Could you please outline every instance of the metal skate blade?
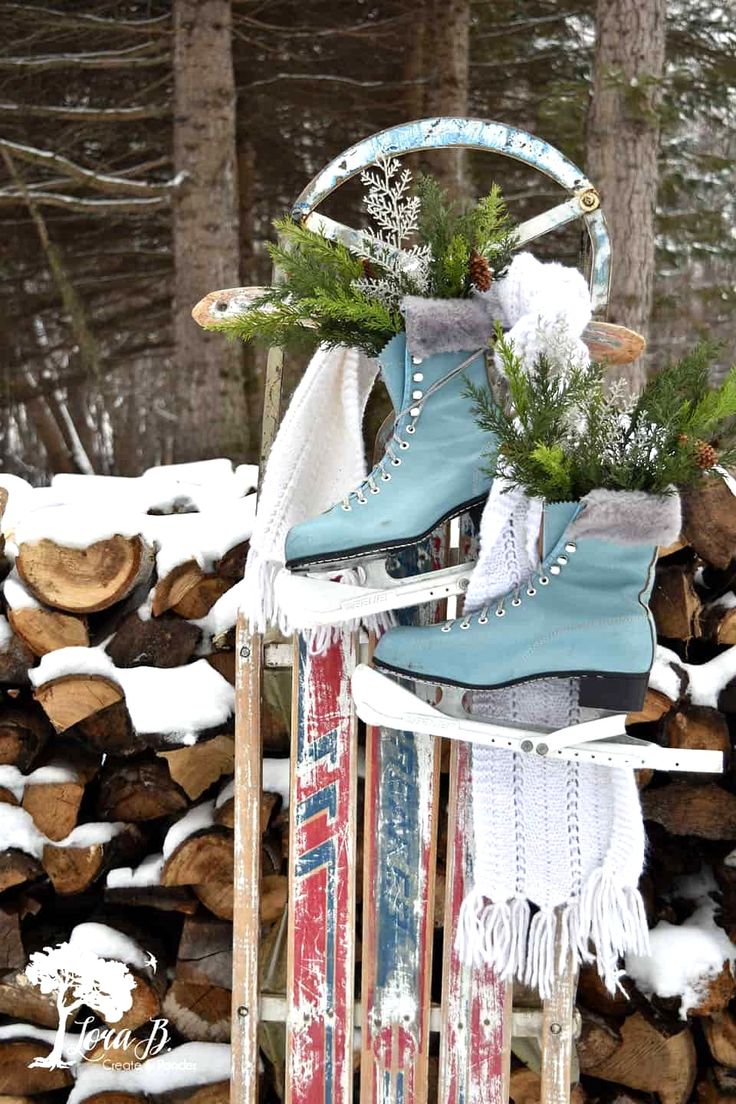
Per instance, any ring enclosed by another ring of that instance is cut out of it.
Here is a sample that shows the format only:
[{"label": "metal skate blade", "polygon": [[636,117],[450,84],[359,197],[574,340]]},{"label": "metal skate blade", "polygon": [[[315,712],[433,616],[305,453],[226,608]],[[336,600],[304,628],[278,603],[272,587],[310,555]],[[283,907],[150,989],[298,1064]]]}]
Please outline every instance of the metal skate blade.
[{"label": "metal skate blade", "polygon": [[[629,736],[625,732],[625,714],[612,714],[554,731],[475,719],[464,713],[446,713],[443,708],[423,700],[410,690],[372,668],[360,663],[352,675],[352,690],[358,716],[371,725],[463,740],[485,746],[569,761],[586,762],[609,767],[650,768],[668,771],[719,773],[723,768],[723,756],[719,751],[662,748],[658,745]],[[456,695],[452,703],[457,706]]]},{"label": "metal skate blade", "polygon": [[365,579],[365,585],[335,581],[326,573],[315,575],[296,574],[286,569],[280,570],[275,581],[275,594],[276,600],[296,629],[333,624],[438,600],[463,593],[467,587],[473,565],[463,564],[406,579],[395,579],[388,575],[383,563],[371,562],[356,568]]}]

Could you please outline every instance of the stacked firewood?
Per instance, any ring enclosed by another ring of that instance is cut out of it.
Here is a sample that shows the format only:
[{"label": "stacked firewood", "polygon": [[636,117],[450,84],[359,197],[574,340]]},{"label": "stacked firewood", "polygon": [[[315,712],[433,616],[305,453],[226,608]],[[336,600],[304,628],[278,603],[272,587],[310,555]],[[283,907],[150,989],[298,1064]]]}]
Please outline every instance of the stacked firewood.
[{"label": "stacked firewood", "polygon": [[[114,1088],[136,1098],[177,1099],[219,1104],[228,1100],[233,890],[234,625],[254,509],[255,470],[213,461],[151,471],[138,479],[58,477],[50,488],[34,489],[13,477],[0,477],[4,546],[0,590],[0,1094],[19,1100],[70,1087],[70,1100],[88,1100]],[[284,861],[288,796],[288,731],[283,686],[268,680],[266,690],[274,707],[265,711],[262,904],[264,928],[280,923],[286,904]],[[61,1004],[73,1007],[63,1036],[65,1057],[75,1045],[85,1048],[85,1062],[66,1068],[50,1061],[59,1023],[58,984],[34,985],[25,972],[34,955],[70,943],[69,968],[82,948],[122,963],[134,980],[131,1002],[121,1016],[76,979]],[[188,1061],[192,1081],[154,1065],[176,1060]],[[147,1048],[146,1074],[119,1072]],[[151,1033],[157,1021],[169,1055],[157,1058]],[[85,1036],[84,1020],[91,1015],[98,1039]],[[105,1056],[121,1064],[104,1080]],[[114,1042],[103,1045],[101,1031],[107,1027]]]},{"label": "stacked firewood", "polygon": [[[150,472],[135,480],[59,477],[50,488],[32,489],[18,479],[0,478],[4,542],[0,595],[0,1093],[19,1101],[66,1089],[73,1104],[115,1089],[128,1097],[216,1104],[228,1098],[233,890],[234,623],[253,513],[255,471],[213,461]],[[736,711],[736,497],[720,479],[686,501],[683,540],[660,556],[652,604],[661,642],[644,710],[630,719],[632,732],[676,746],[721,749],[729,761],[723,777],[640,775],[650,849],[643,889],[652,935],[652,959],[628,962],[617,996],[606,994],[592,967],[581,971],[578,1006],[582,1022],[575,1100],[643,1102],[656,1095],[663,1104],[736,1104],[736,854],[736,785],[729,756]],[[261,961],[264,992],[284,992],[288,830],[289,672],[271,671],[266,676],[264,713],[264,790],[261,806],[263,876]],[[86,1061],[68,1067],[51,1063],[59,1022],[58,989],[33,983],[25,971],[34,957],[65,944],[118,961],[132,979],[129,1005],[120,1013],[71,988],[63,1053],[85,1046]],[[278,1097],[283,1091],[283,1024],[262,1024],[263,1075]],[[539,1100],[539,1077],[533,1055],[519,1047],[512,1074],[512,1098],[519,1104]],[[117,1063],[136,1065],[157,1021],[167,1034],[168,1057],[147,1053],[146,1073],[100,1069],[111,1046]],[[189,1086],[179,1073],[175,1093],[158,1063],[178,1057],[196,1071]],[[439,859],[435,911],[441,924],[444,871]],[[85,1036],[84,1022],[91,1017],[98,1034]]]},{"label": "stacked firewood", "polygon": [[736,503],[730,484],[718,478],[685,500],[682,540],[659,557],[651,606],[657,626],[660,645],[643,712],[630,718],[631,732],[679,748],[707,748],[724,752],[726,765],[723,776],[663,775],[641,772],[640,784],[649,848],[643,891],[651,933],[651,958],[628,961],[621,992],[613,998],[604,991],[592,967],[583,969],[578,998],[583,1027],[578,1049],[582,1097],[591,1100],[645,1101],[655,1093],[662,1104],[683,1104],[692,1098],[703,1104],[733,1104],[736,1097],[736,790],[730,741],[736,718]]}]

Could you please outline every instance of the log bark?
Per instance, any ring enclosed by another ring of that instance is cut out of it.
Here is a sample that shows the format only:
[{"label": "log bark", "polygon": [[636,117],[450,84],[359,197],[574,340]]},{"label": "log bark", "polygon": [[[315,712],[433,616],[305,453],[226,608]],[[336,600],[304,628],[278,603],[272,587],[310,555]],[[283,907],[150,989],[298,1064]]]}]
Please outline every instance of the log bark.
[{"label": "log bark", "polygon": [[174,77],[174,161],[176,173],[187,173],[186,184],[175,192],[173,201],[175,386],[177,393],[176,460],[189,460],[221,455],[240,456],[249,445],[242,373],[242,353],[236,346],[198,328],[191,318],[191,310],[207,290],[236,285],[239,272],[239,243],[235,116],[236,100],[232,56],[230,0],[175,0],[173,9]]},{"label": "log bark", "polygon": [[682,497],[683,525],[683,537],[707,563],[724,570],[729,567],[736,553],[736,498],[722,478],[711,478],[695,490],[685,493]]},{"label": "log bark", "polygon": [[692,569],[680,564],[658,567],[655,583],[650,602],[650,608],[655,619],[659,635],[669,639],[686,640],[700,636],[700,623],[701,601],[694,587]]},{"label": "log bark", "polygon": [[14,765],[23,773],[29,773],[47,742],[53,735],[53,729],[41,709],[32,703],[27,708],[7,706],[0,710],[0,765]]},{"label": "log bark", "polygon": [[736,797],[719,785],[699,784],[676,781],[645,792],[642,801],[645,819],[655,821],[663,826],[672,836],[693,836],[710,840],[727,840],[736,838]]},{"label": "log bark", "polygon": [[22,580],[37,599],[47,606],[71,613],[84,614],[104,610],[125,598],[136,585],[142,574],[150,570],[152,562],[149,551],[139,536],[130,538],[117,535],[97,542],[84,549],[68,548],[47,539],[22,543],[15,563]]},{"label": "log bark", "polygon": [[[593,91],[587,122],[587,170],[595,186],[599,189],[616,254],[609,305],[609,319],[647,335],[653,300],[655,269],[655,214],[659,177],[657,160],[660,128],[660,110],[665,58],[666,0],[598,0],[596,8],[596,38]],[[627,367],[617,368],[616,375],[625,374],[636,388],[646,379],[646,368],[641,358]]]},{"label": "log bark", "polygon": [[186,796],[171,778],[166,763],[159,759],[142,758],[124,763],[106,763],[101,774],[100,787],[97,804],[97,814],[101,819],[140,822],[186,811],[188,807]]},{"label": "log bark", "polygon": [[0,686],[7,687],[22,687],[28,684],[28,670],[35,664],[35,657],[32,651],[14,634],[8,641],[4,648],[0,653]]},{"label": "log bark", "polygon": [[134,611],[124,619],[106,649],[116,667],[127,668],[143,665],[164,668],[182,666],[192,659],[201,638],[201,630],[170,614],[144,620]]}]

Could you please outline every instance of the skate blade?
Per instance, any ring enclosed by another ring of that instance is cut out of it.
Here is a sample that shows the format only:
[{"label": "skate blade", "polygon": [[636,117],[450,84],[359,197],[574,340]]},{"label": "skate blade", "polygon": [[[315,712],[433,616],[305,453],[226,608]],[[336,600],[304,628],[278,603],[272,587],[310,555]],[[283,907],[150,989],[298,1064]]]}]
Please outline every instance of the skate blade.
[{"label": "skate blade", "polygon": [[[464,593],[467,588],[473,564],[463,564],[406,579],[394,579],[386,573],[383,562],[362,565],[358,570],[365,576],[367,585],[337,582],[333,579],[306,574],[295,574],[283,568],[275,579],[275,597],[280,608],[284,610],[291,624],[298,629],[332,625],[372,615],[410,607],[427,602],[436,601]],[[380,581],[380,586],[369,584]]]},{"label": "skate blade", "polygon": [[667,748],[626,735],[624,714],[615,714],[554,731],[474,719],[466,714],[454,715],[446,713],[440,708],[422,700],[405,687],[362,663],[355,670],[352,677],[352,691],[358,716],[371,725],[463,740],[480,745],[567,761],[586,762],[609,767],[648,768],[666,771],[720,773],[723,769],[723,755],[716,751]]}]

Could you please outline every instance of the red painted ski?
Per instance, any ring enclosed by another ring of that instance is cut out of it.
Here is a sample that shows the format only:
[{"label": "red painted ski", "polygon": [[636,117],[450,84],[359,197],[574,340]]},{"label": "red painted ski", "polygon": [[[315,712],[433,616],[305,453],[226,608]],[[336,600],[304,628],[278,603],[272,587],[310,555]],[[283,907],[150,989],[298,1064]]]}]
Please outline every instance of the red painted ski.
[{"label": "red painted ski", "polygon": [[321,656],[311,656],[301,638],[295,645],[292,744],[286,1075],[286,1101],[292,1104],[349,1104],[352,1095],[355,898],[355,862],[357,775],[355,719],[350,697],[350,677],[356,662],[356,640],[346,633]]}]

